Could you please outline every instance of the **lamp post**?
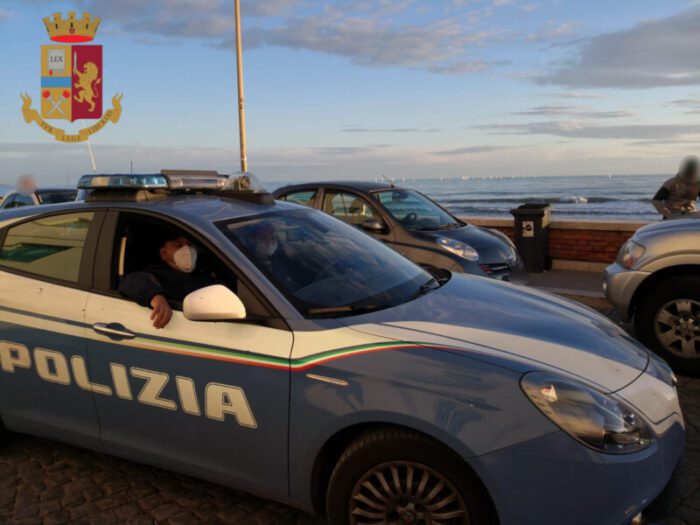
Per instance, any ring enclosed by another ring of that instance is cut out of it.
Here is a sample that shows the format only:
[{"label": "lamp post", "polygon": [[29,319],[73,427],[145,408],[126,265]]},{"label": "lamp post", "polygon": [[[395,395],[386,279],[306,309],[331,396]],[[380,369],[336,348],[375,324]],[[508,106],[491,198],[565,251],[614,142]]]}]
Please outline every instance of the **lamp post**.
[{"label": "lamp post", "polygon": [[240,132],[240,154],[241,170],[243,173],[247,172],[247,156],[246,145],[245,122],[244,94],[243,81],[242,50],[241,28],[240,7],[240,0],[235,0],[235,22],[236,44],[237,70],[238,100],[239,134]]}]

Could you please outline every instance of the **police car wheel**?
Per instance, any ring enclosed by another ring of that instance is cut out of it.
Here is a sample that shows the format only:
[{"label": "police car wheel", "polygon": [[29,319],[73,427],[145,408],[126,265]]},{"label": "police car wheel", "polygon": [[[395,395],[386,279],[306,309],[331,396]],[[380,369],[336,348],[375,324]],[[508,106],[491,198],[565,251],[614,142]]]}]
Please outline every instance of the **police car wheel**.
[{"label": "police car wheel", "polygon": [[639,300],[635,321],[635,326],[638,337],[645,345],[665,359],[674,370],[680,373],[693,376],[700,376],[700,279],[688,276],[670,278],[657,283]]},{"label": "police car wheel", "polygon": [[404,525],[490,525],[488,496],[460,458],[443,446],[427,437],[407,430],[388,429],[369,432],[356,439],[345,451],[339,460],[330,478],[327,494],[327,518],[331,525],[387,524]]}]

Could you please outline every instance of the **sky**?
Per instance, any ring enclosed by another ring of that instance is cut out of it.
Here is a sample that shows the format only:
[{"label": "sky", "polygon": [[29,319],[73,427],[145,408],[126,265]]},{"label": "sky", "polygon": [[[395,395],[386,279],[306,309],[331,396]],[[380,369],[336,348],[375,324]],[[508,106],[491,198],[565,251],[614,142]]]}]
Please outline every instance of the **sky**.
[{"label": "sky", "polygon": [[[700,2],[684,0],[587,1],[567,0],[242,0],[242,13],[249,170],[267,181],[388,177],[397,178],[674,173],[683,155],[696,153],[700,138]],[[217,169],[228,174],[239,170],[233,0],[79,0],[72,2],[40,0],[0,0],[0,184],[13,183],[19,174],[32,173],[43,183],[74,183],[81,174],[92,172],[86,144],[60,144],[34,124],[27,125],[22,118],[20,93],[27,92],[36,103],[40,96],[40,45],[51,43],[41,19],[55,12],[86,11],[103,18],[94,43],[104,45],[103,103],[107,110],[115,93],[123,93],[121,120],[91,137],[98,172],[129,172],[156,172],[163,168]],[[80,124],[51,120],[52,124],[76,133]]]}]

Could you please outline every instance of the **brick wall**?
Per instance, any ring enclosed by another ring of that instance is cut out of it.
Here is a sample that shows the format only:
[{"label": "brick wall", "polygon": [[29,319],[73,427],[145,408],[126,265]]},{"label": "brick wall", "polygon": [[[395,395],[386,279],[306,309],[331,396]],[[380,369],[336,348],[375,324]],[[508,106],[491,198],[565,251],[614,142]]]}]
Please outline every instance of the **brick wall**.
[{"label": "brick wall", "polygon": [[557,229],[551,228],[549,232],[548,241],[548,255],[553,259],[589,262],[613,263],[621,247],[635,232],[628,232],[597,230],[579,230]]},{"label": "brick wall", "polygon": [[[561,261],[572,261],[586,263],[601,263],[608,264],[614,262],[621,246],[633,235],[636,230],[647,223],[637,222],[587,221],[569,221],[554,221],[550,224],[548,240],[548,255],[551,259]],[[464,217],[463,219],[472,224],[497,229],[501,231],[513,239],[514,235],[513,220],[476,217]]]}]

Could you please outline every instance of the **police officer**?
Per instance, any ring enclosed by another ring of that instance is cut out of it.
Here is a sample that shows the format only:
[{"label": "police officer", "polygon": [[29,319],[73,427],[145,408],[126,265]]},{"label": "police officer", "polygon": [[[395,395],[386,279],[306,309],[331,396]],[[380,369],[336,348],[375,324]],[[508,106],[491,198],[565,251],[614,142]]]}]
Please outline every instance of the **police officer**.
[{"label": "police officer", "polygon": [[172,316],[172,304],[179,306],[188,294],[201,288],[218,283],[211,273],[197,267],[197,249],[188,238],[177,232],[171,232],[163,237],[159,250],[161,262],[147,267],[142,271],[131,272],[122,278],[119,285],[119,292],[124,296],[135,301],[142,306],[150,306],[152,312],[150,317],[155,328],[164,328],[169,322]]},{"label": "police officer", "polygon": [[683,160],[677,175],[666,181],[654,196],[652,202],[657,211],[663,215],[664,219],[686,218],[698,216],[696,204],[700,190],[700,160],[693,155]]}]

